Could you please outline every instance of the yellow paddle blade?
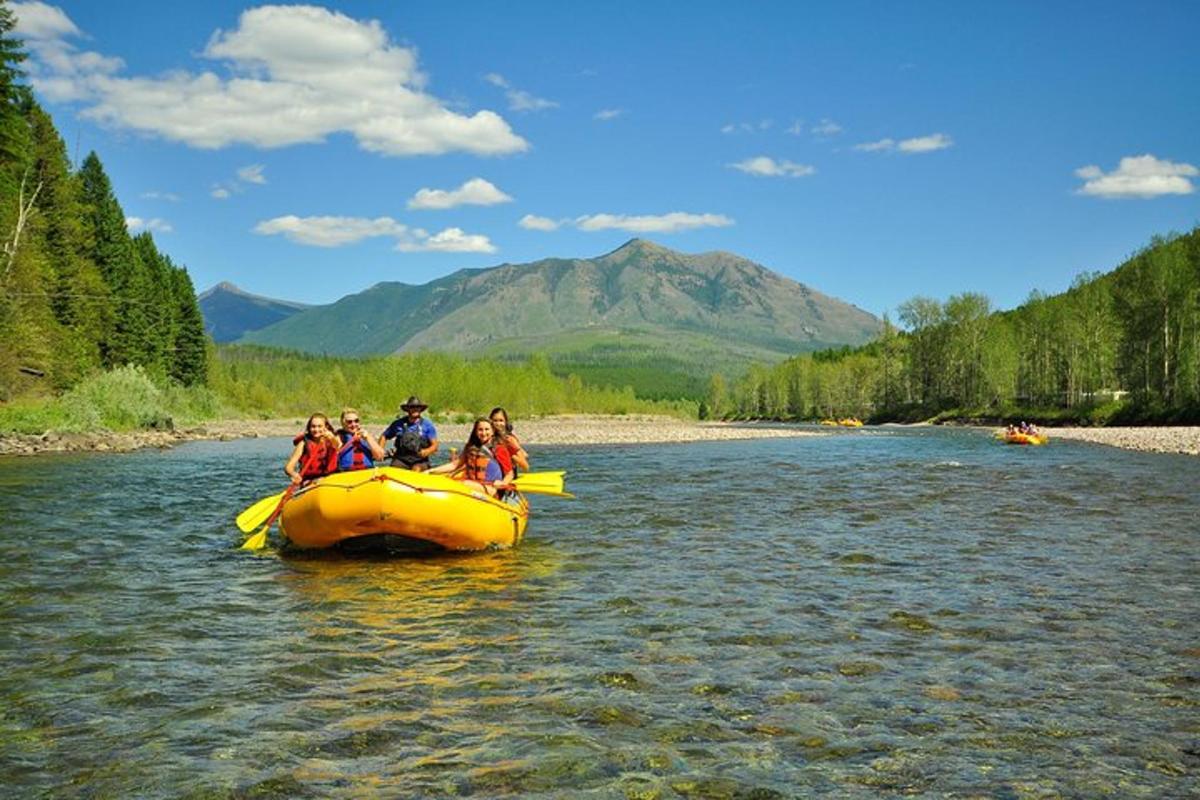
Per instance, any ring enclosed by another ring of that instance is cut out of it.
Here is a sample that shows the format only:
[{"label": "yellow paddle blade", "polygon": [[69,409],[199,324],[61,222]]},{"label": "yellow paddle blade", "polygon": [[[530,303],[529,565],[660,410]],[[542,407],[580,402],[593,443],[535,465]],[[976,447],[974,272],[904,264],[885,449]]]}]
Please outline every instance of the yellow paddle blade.
[{"label": "yellow paddle blade", "polygon": [[236,520],[237,527],[244,533],[248,533],[263,523],[275,510],[283,496],[283,492],[264,498],[256,502],[239,514]]},{"label": "yellow paddle blade", "polygon": [[565,469],[560,469],[549,473],[521,473],[521,479],[537,482],[555,480],[562,484],[563,476],[567,474]]},{"label": "yellow paddle blade", "polygon": [[545,491],[563,491],[564,485],[562,479],[554,480],[529,480],[524,476],[519,476],[512,481],[512,485],[521,490],[527,490],[541,489]]},{"label": "yellow paddle blade", "polygon": [[251,536],[242,544],[240,549],[249,550],[259,550],[265,547],[267,539],[267,534],[270,528],[269,524],[264,526]]},{"label": "yellow paddle blade", "polygon": [[571,498],[575,496],[564,490],[564,472],[554,472],[552,473],[531,473],[520,476],[513,480],[511,485],[522,493],[539,494]]}]

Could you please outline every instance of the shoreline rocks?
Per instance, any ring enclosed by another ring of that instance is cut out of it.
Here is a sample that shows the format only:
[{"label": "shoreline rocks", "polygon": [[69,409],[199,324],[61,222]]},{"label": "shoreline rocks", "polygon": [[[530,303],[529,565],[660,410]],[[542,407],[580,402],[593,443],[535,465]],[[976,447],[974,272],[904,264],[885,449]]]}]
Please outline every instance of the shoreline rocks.
[{"label": "shoreline rocks", "polygon": [[[650,415],[607,416],[591,415],[562,415],[540,418],[515,420],[515,431],[523,443],[534,445],[601,445],[674,443],[831,435],[829,431],[798,428],[789,424],[700,422]],[[188,441],[228,441],[247,438],[290,437],[303,430],[304,418],[260,420],[219,420],[174,430],[147,430],[118,433],[75,433],[50,431],[42,434],[0,436],[0,457],[80,452],[128,452],[144,448],[167,448]],[[1052,445],[1055,439],[1079,441],[1145,452],[1200,455],[1200,427],[1178,427],[1049,428]],[[469,433],[469,423],[437,422],[443,453],[464,443]],[[391,420],[368,420],[367,430],[376,434]]]},{"label": "shoreline rocks", "polygon": [[[822,432],[758,423],[705,423],[645,415],[612,417],[588,415],[564,415],[537,419],[517,420],[515,431],[524,444],[538,445],[583,444],[642,444],[813,436],[826,435]],[[127,432],[73,433],[48,432],[43,434],[0,436],[0,457],[77,452],[127,452],[144,448],[165,448],[189,441],[227,441],[246,438],[290,437],[303,430],[305,419],[292,419],[211,421],[195,426],[169,431],[152,430]],[[470,423],[436,422],[443,453],[450,447],[460,447],[469,434]],[[368,420],[367,430],[376,436],[390,420]]]}]

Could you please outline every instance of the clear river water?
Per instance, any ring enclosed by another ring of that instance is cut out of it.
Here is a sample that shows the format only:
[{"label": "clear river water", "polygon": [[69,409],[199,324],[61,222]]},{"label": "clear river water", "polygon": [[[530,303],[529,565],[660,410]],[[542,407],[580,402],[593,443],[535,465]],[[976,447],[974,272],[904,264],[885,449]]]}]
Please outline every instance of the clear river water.
[{"label": "clear river water", "polygon": [[566,469],[575,500],[537,496],[526,541],[511,551],[415,558],[246,554],[232,517],[257,498],[280,490],[285,439],[191,444],[165,451],[0,460],[0,793],[7,797],[151,798],[386,797],[786,798],[790,797],[1183,798],[1200,794],[1200,458],[1134,453],[1063,441],[1040,448],[1004,447],[976,429],[851,430],[821,437],[668,445],[531,448],[535,470]]}]

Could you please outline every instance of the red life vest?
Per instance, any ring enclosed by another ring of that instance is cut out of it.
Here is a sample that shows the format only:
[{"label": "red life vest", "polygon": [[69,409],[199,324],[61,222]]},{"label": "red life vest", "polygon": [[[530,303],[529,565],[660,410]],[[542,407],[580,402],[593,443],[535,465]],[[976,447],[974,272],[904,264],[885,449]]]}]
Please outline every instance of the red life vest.
[{"label": "red life vest", "polygon": [[[367,446],[360,438],[359,442],[354,442],[351,434],[344,430],[339,430],[338,435],[343,443],[337,454],[336,467],[339,471],[347,471],[360,470],[375,466],[373,462],[368,462],[363,448]],[[348,466],[343,466],[344,461],[343,457],[348,450],[351,454]]]},{"label": "red life vest", "polygon": [[306,437],[299,465],[301,479],[308,480],[330,474],[337,470],[338,448],[332,443],[327,440],[313,440]]}]

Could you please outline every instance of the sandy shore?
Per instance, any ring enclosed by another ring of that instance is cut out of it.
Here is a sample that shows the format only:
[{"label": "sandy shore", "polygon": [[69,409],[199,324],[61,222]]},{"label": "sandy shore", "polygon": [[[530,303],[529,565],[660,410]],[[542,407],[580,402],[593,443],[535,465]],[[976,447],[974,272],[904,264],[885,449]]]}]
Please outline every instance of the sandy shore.
[{"label": "sandy shore", "polygon": [[[632,416],[612,417],[573,415],[516,421],[515,431],[523,443],[530,445],[687,442],[824,435],[822,432],[765,424],[702,423],[657,416]],[[125,452],[148,447],[164,448],[188,441],[291,436],[304,429],[305,419],[292,419],[216,421],[174,431],[144,431],[114,434],[88,434],[54,433],[0,437],[0,456],[72,452]],[[444,450],[450,446],[460,446],[469,435],[468,423],[441,423],[435,421]],[[390,420],[367,420],[367,431],[378,435]]]}]

